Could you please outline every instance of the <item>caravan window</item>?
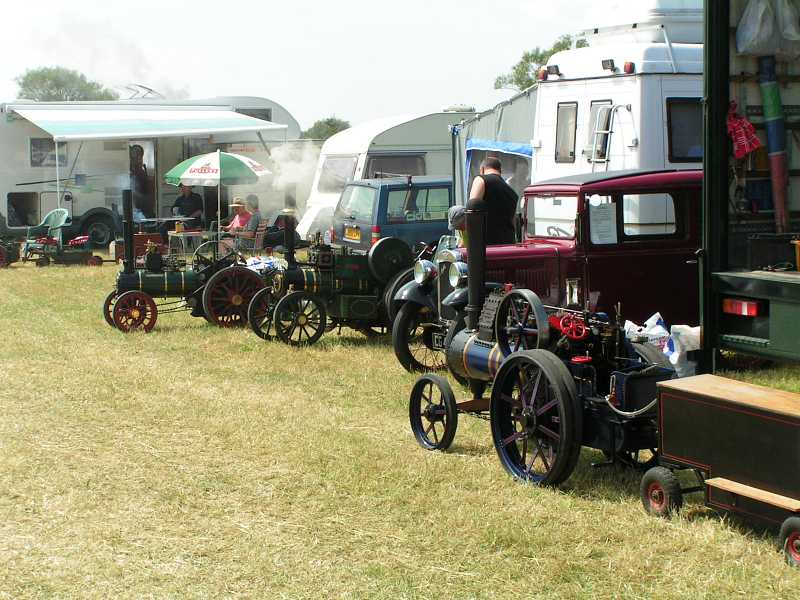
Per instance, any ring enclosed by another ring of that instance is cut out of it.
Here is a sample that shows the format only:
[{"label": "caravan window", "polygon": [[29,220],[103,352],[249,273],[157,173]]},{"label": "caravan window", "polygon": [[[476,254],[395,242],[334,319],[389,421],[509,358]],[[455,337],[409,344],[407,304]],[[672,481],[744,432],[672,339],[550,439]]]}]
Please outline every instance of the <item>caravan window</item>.
[{"label": "caravan window", "polygon": [[[608,130],[610,121],[612,101],[608,100],[601,101],[594,101],[591,103],[589,120],[587,129],[588,133],[585,150],[584,154],[590,162],[594,160],[602,160],[606,158],[606,154],[608,138],[608,134],[603,134],[597,135],[596,144],[596,151],[594,157],[592,154],[595,142],[595,131],[604,130]],[[601,117],[599,123],[597,116]]]},{"label": "caravan window", "polygon": [[364,178],[369,179],[383,177],[391,177],[396,175],[409,176],[420,176],[426,174],[425,160],[423,155],[405,155],[385,155],[369,156],[366,165]]},{"label": "caravan window", "polygon": [[557,113],[556,136],[555,161],[558,163],[575,163],[575,158],[577,119],[578,104],[574,102],[570,103],[562,103],[558,104]]},{"label": "caravan window", "polygon": [[324,193],[341,193],[344,189],[347,182],[353,179],[358,157],[356,156],[340,156],[336,157],[326,157],[322,167],[318,185],[318,191]]},{"label": "caravan window", "polygon": [[39,208],[39,197],[38,193],[32,192],[15,192],[7,194],[6,218],[8,227],[24,227],[38,225],[40,221]]},{"label": "caravan window", "polygon": [[669,141],[669,161],[674,163],[693,162],[702,162],[703,154],[703,133],[704,129],[702,104],[700,98],[668,98],[667,103],[668,133]]},{"label": "caravan window", "polygon": [[[55,146],[54,140],[50,138],[30,138],[30,167],[56,167]],[[66,165],[67,159],[67,151],[66,144],[60,142],[59,147],[59,154],[58,159],[59,165]]]},{"label": "caravan window", "polygon": [[480,163],[489,156],[499,159],[501,163],[501,170],[502,176],[506,181],[515,191],[519,197],[522,197],[524,190],[531,183],[530,172],[531,159],[529,157],[505,153],[498,150],[470,150],[469,175],[469,180],[471,183],[479,173],[480,167]]}]

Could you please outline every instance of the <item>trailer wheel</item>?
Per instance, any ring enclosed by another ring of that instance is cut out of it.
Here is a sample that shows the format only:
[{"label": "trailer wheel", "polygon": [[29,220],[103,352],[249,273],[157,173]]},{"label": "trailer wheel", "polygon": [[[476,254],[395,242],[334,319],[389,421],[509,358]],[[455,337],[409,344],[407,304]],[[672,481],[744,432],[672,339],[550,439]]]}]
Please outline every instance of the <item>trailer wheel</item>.
[{"label": "trailer wheel", "polygon": [[445,368],[445,358],[443,353],[433,349],[433,335],[435,327],[431,323],[431,313],[428,308],[413,302],[406,302],[399,311],[393,325],[392,332],[392,339],[394,352],[401,365],[409,372],[422,372],[437,371]]},{"label": "trailer wheel", "polygon": [[44,267],[49,266],[50,262],[50,259],[46,256],[39,256],[35,261],[35,266],[38,267]]},{"label": "trailer wheel", "polygon": [[428,450],[446,450],[452,443],[458,426],[458,412],[454,395],[450,386],[446,380],[436,375],[427,374],[418,378],[412,390],[409,401],[409,418],[412,431],[419,445]]},{"label": "trailer wheel", "polygon": [[105,216],[91,217],[83,229],[83,233],[89,237],[89,241],[92,246],[100,248],[107,247],[114,238],[114,224],[112,218]]},{"label": "trailer wheel", "polygon": [[780,543],[785,555],[786,560],[789,565],[795,567],[800,567],[800,517],[790,517],[784,521],[780,531]]},{"label": "trailer wheel", "polygon": [[277,337],[285,343],[294,346],[312,345],[320,339],[325,331],[327,317],[325,307],[319,298],[309,292],[300,291],[287,294],[276,304],[274,312],[274,321]]},{"label": "trailer wheel", "polygon": [[113,318],[116,328],[123,333],[127,333],[135,331],[143,331],[148,334],[155,326],[157,319],[157,307],[152,297],[144,292],[135,290],[123,293],[116,300],[113,310]]},{"label": "trailer wheel", "polygon": [[257,336],[264,340],[270,341],[275,336],[275,332],[273,320],[273,314],[275,302],[272,287],[266,287],[255,293],[248,306],[248,323]]},{"label": "trailer wheel", "polygon": [[681,508],[683,499],[680,484],[672,471],[664,467],[658,466],[650,469],[643,476],[640,487],[640,495],[645,511],[652,515],[662,517],[667,517]]},{"label": "trailer wheel", "polygon": [[117,297],[117,291],[113,289],[106,297],[103,303],[103,316],[107,324],[113,328],[117,328],[114,322],[113,310]]},{"label": "trailer wheel", "polygon": [[86,263],[87,266],[91,266],[96,267],[102,266],[103,260],[101,256],[96,255],[92,255],[87,258]]},{"label": "trailer wheel", "polygon": [[556,485],[566,480],[575,468],[581,445],[582,414],[577,399],[566,384],[569,374],[563,363],[553,361],[546,350],[530,350],[512,354],[502,364],[495,378],[490,405],[490,418],[493,442],[502,466],[516,479],[538,485]]},{"label": "trailer wheel", "polygon": [[504,356],[522,350],[547,348],[549,344],[550,328],[546,311],[542,302],[534,292],[526,289],[515,289],[506,295],[499,305],[495,319],[495,328],[498,344]]}]

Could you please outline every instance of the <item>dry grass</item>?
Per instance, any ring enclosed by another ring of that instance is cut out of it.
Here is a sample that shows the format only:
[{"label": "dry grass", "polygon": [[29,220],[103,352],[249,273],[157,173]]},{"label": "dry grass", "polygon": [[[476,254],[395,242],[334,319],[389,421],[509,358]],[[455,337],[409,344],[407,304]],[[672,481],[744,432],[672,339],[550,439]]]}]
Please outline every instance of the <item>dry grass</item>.
[{"label": "dry grass", "polygon": [[[517,484],[504,474],[495,456],[485,422],[463,418],[451,453],[427,453],[417,446],[407,424],[407,394],[415,378],[399,368],[387,343],[367,341],[358,334],[329,335],[313,349],[293,350],[276,343],[264,343],[247,331],[218,330],[182,314],[165,316],[150,335],[123,336],[104,325],[99,306],[114,279],[116,268],[52,267],[45,269],[16,265],[0,275],[0,597],[100,597],[455,598],[653,598],[796,597],[800,574],[785,567],[771,534],[693,504],[678,518],[668,522],[645,516],[638,499],[638,474],[590,468],[594,453],[586,451],[575,475],[562,490],[535,489]],[[791,389],[800,386],[798,371],[786,369],[756,377]]]}]

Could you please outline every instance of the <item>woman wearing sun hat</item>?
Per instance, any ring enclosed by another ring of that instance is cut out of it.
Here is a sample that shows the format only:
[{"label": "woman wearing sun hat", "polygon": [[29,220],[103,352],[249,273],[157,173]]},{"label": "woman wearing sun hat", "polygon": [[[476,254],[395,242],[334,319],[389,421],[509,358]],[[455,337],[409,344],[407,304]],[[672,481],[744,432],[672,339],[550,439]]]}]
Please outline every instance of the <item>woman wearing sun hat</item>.
[{"label": "woman wearing sun hat", "polygon": [[243,231],[246,227],[251,216],[251,213],[246,210],[244,200],[240,197],[235,197],[229,205],[234,211],[234,216],[229,225],[221,227],[225,231],[231,233],[239,231]]}]

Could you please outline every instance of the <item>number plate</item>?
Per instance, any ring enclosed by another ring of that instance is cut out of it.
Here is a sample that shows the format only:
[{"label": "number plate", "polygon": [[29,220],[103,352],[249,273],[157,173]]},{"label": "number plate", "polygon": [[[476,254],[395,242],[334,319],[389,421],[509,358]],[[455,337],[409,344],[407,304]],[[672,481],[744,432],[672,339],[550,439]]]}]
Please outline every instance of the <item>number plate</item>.
[{"label": "number plate", "polygon": [[361,230],[357,227],[345,227],[344,236],[345,239],[355,241],[361,241]]},{"label": "number plate", "polygon": [[432,333],[432,344],[434,349],[440,350],[444,350],[444,343],[446,334],[442,333]]}]

